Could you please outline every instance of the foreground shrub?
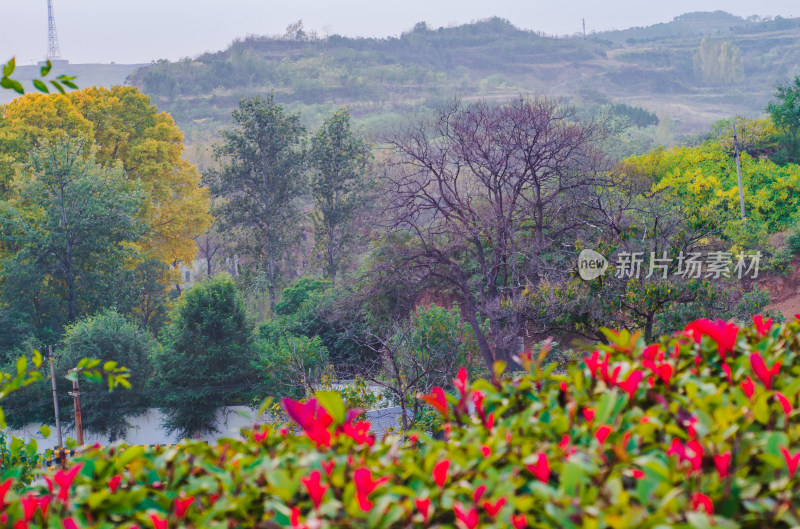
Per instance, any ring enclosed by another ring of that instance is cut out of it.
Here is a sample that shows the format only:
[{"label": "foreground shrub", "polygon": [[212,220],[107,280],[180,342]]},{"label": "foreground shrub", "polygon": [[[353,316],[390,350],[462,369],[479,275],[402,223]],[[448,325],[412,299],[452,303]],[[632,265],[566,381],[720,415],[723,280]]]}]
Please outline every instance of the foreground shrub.
[{"label": "foreground shrub", "polygon": [[157,349],[154,358],[155,385],[160,394],[156,402],[165,416],[164,427],[170,434],[176,433],[182,437],[192,437],[199,434],[215,431],[217,409],[222,406],[248,403],[255,378],[252,368],[251,325],[247,317],[243,300],[229,274],[221,274],[195,284],[181,295],[172,315],[170,324],[163,330],[164,348]]},{"label": "foreground shrub", "polygon": [[421,432],[376,441],[356,413],[347,411],[336,393],[322,392],[306,403],[283,401],[294,427],[267,426],[245,433],[244,440],[226,439],[213,446],[194,441],[161,451],[122,446],[88,451],[68,468],[44,477],[47,483],[20,494],[13,491],[11,478],[0,485],[1,524],[5,527],[169,527],[373,527],[616,528],[797,527],[800,521],[800,415],[797,410],[800,381],[800,322],[775,325],[757,316],[751,328],[704,320],[692,322],[682,333],[648,346],[635,335],[608,332],[608,342],[563,374],[555,374],[528,353],[518,360],[524,372],[503,377],[500,365],[492,380],[467,381],[465,370],[456,377],[454,396],[437,388],[422,398],[448,420],[441,442]]}]

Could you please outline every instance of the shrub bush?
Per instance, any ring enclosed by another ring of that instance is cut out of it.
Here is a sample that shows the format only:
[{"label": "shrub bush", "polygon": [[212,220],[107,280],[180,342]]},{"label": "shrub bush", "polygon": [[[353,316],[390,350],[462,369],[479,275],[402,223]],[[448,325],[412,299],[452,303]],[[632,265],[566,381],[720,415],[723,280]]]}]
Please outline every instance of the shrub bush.
[{"label": "shrub bush", "polygon": [[438,388],[422,398],[448,420],[443,441],[420,432],[374,440],[367,423],[349,413],[335,392],[321,392],[306,403],[284,400],[283,405],[296,426],[266,426],[214,445],[191,441],[162,451],[118,445],[105,450],[93,449],[27,492],[3,491],[13,480],[0,482],[0,525],[67,527],[274,527],[315,528],[319,527],[600,528],[796,527],[800,522],[800,414],[797,409],[800,384],[800,321],[777,324],[757,316],[750,328],[706,320],[693,321],[682,332],[647,346],[637,334],[607,332],[608,343],[560,375],[529,353],[519,358],[520,372],[506,373],[500,364],[491,379],[469,383],[464,370],[456,377],[453,395]]},{"label": "shrub bush", "polygon": [[[141,329],[114,310],[108,310],[83,319],[66,328],[61,351],[61,361],[68,366],[76,366],[83,357],[89,356],[115,362],[129,368],[130,391],[108,392],[103,386],[105,381],[87,382],[81,388],[81,405],[83,413],[83,428],[88,431],[106,436],[111,442],[124,437],[131,427],[130,419],[145,414],[151,402],[144,388],[152,373],[151,354],[157,347],[151,335],[145,330]],[[59,393],[62,397],[61,408],[71,412],[70,382],[63,379]],[[74,424],[72,412],[66,424]]]}]

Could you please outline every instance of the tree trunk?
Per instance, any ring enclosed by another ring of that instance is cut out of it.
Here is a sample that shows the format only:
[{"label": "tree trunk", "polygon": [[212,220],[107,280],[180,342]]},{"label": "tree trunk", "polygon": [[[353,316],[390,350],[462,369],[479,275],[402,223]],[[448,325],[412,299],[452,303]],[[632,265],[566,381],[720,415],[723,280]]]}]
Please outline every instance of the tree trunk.
[{"label": "tree trunk", "polygon": [[333,286],[336,286],[336,278],[337,272],[335,263],[334,258],[334,227],[330,227],[328,231],[327,251],[328,267],[328,272],[330,276]]},{"label": "tree trunk", "polygon": [[472,328],[479,346],[480,351],[488,369],[491,371],[495,361],[495,357],[490,345],[480,328],[477,317],[477,313],[472,302],[468,300],[466,300],[465,315],[469,324]]},{"label": "tree trunk", "polygon": [[65,265],[65,274],[67,286],[67,299],[68,323],[72,323],[75,317],[74,298],[74,276],[72,268],[72,243],[68,239],[67,243]]},{"label": "tree trunk", "polygon": [[275,281],[275,269],[274,258],[270,253],[268,260],[268,273],[269,281],[268,288],[270,307],[270,311],[274,313],[276,302],[276,293],[274,281]]}]

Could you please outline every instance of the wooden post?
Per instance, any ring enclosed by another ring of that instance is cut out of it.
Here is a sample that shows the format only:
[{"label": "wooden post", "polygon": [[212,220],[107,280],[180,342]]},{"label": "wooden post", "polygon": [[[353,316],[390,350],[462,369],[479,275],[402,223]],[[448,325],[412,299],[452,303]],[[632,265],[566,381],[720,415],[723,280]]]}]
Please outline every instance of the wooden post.
[{"label": "wooden post", "polygon": [[54,372],[53,354],[52,345],[48,345],[49,361],[50,372],[54,405],[55,417],[55,421],[58,439],[58,446],[63,447],[62,433],[61,429],[59,413],[59,407],[57,395],[56,380]]},{"label": "wooden post", "polygon": [[82,424],[81,412],[80,403],[80,396],[78,379],[77,376],[73,382],[73,390],[72,394],[74,399],[75,421],[77,440],[79,445],[83,445],[84,443]]},{"label": "wooden post", "polygon": [[739,194],[740,202],[741,214],[743,221],[745,218],[745,207],[743,193],[743,189],[741,172],[740,161],[740,157],[738,141],[738,137],[736,131],[736,127],[734,124],[733,129],[733,135],[735,151],[736,165],[738,182]]}]

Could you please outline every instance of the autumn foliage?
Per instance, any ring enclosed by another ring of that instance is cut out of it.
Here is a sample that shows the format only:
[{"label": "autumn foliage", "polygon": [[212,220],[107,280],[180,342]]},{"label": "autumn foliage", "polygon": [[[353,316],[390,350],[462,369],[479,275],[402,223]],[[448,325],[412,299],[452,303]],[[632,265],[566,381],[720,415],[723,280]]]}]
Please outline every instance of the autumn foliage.
[{"label": "autumn foliage", "polygon": [[283,401],[292,424],[259,427],[238,439],[224,439],[214,446],[194,441],[161,451],[119,445],[104,450],[92,449],[30,490],[16,491],[12,475],[0,483],[0,527],[258,527],[456,527],[460,528],[695,527],[796,527],[800,522],[800,402],[800,321],[779,324],[756,316],[753,326],[741,327],[729,322],[697,320],[680,333],[648,345],[635,334],[607,332],[608,341],[564,373],[556,373],[529,353],[518,359],[522,370],[509,376],[499,365],[493,380],[469,381],[464,371],[456,378],[452,395],[438,389],[423,398],[448,418],[443,441],[421,432],[375,439],[357,410],[347,410],[335,393],[322,392],[308,402]]},{"label": "autumn foliage", "polygon": [[175,260],[191,262],[198,251],[193,238],[203,233],[210,223],[208,191],[200,185],[200,175],[195,167],[184,160],[183,135],[169,115],[158,110],[147,97],[134,88],[117,86],[110,89],[90,88],[61,95],[30,94],[15,100],[0,110],[0,162],[7,162],[0,165],[0,191],[11,196],[16,192],[13,185],[14,163],[24,161],[32,149],[69,138],[85,140],[95,145],[97,162],[109,168],[119,163],[130,180],[139,182],[146,197],[141,213],[142,221],[150,228],[143,243],[145,252],[170,266]]}]

